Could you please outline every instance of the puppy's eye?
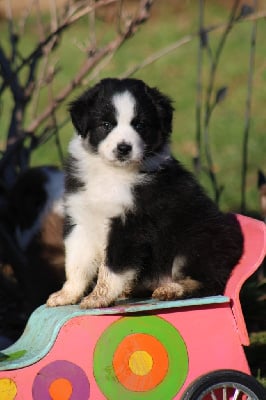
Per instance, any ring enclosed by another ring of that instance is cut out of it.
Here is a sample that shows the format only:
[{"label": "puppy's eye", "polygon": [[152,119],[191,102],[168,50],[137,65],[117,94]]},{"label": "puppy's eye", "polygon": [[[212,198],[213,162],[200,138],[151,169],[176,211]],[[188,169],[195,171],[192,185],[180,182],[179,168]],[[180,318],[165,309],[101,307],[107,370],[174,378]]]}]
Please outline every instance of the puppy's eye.
[{"label": "puppy's eye", "polygon": [[140,121],[136,121],[134,122],[133,120],[132,125],[134,128],[136,130],[140,132],[145,130],[145,123]]},{"label": "puppy's eye", "polygon": [[110,131],[113,127],[113,124],[111,122],[105,121],[103,123],[102,121],[102,126],[106,131]]}]

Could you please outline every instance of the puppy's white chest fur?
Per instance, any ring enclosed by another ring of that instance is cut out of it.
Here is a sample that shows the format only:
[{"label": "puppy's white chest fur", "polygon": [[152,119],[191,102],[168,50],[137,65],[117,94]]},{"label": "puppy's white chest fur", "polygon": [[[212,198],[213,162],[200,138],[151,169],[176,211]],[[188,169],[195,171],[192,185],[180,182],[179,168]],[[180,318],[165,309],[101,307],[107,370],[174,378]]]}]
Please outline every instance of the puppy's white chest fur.
[{"label": "puppy's white chest fur", "polygon": [[97,248],[100,244],[101,250],[101,254],[106,244],[110,218],[124,216],[127,211],[134,209],[134,197],[132,191],[133,185],[140,181],[139,175],[134,170],[120,168],[106,164],[98,155],[92,153],[84,147],[80,138],[75,136],[70,145],[70,153],[76,160],[76,175],[83,185],[83,189],[76,193],[68,194],[65,205],[67,214],[71,217],[73,223],[81,227],[87,237],[90,244],[94,243]]},{"label": "puppy's white chest fur", "polygon": [[[75,196],[77,201],[81,201],[80,207],[87,212],[92,212],[107,218],[110,218],[122,215],[126,211],[133,208],[134,204],[134,199],[132,193],[132,187],[140,180],[136,171],[108,165],[97,155],[91,153],[84,148],[79,137],[75,137],[71,143],[70,148],[70,152],[77,160],[77,177],[84,185],[84,190],[72,195],[71,202]],[[76,209],[73,206],[73,211]]]},{"label": "puppy's white chest fur", "polygon": [[106,166],[102,161],[96,159],[90,167],[90,169],[85,191],[85,201],[90,209],[94,212],[103,216],[103,217],[110,218],[123,215],[126,211],[132,209],[134,205],[134,202],[132,192],[132,187],[136,181],[136,176],[132,174],[115,167]]}]

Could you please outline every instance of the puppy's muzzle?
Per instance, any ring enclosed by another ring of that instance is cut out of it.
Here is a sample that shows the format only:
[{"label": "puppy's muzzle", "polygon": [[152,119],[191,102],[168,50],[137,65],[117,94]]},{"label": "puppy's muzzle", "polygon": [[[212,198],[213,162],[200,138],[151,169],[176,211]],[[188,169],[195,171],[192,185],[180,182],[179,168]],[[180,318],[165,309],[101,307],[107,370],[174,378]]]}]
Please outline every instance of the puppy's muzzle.
[{"label": "puppy's muzzle", "polygon": [[120,143],[118,143],[116,148],[115,151],[116,156],[118,160],[123,161],[124,161],[130,158],[132,151],[132,146],[130,143],[122,142]]}]

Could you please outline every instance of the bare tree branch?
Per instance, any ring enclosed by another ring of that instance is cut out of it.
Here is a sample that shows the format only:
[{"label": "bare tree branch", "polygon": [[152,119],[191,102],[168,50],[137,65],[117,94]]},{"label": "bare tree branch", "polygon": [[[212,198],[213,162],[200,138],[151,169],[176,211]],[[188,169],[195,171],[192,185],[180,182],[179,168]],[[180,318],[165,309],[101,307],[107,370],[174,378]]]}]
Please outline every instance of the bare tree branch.
[{"label": "bare tree branch", "polygon": [[101,0],[95,4],[94,7],[90,6],[85,7],[78,11],[76,8],[69,14],[63,17],[63,22],[54,30],[43,40],[39,43],[36,47],[27,57],[23,59],[19,66],[13,71],[10,67],[8,76],[4,76],[4,81],[0,90],[0,96],[7,86],[11,84],[13,79],[18,75],[23,68],[31,64],[32,60],[40,59],[41,58],[45,48],[54,38],[60,34],[74,23],[87,14],[101,7],[117,2],[119,0]]},{"label": "bare tree branch", "polygon": [[[56,5],[56,0],[49,0],[50,20],[45,24],[41,13],[39,0],[33,0],[29,8],[36,7],[36,18],[40,37],[39,42],[26,58],[21,59],[15,46],[13,52],[16,63],[5,53],[4,48],[0,45],[0,64],[2,75],[2,85],[0,89],[0,95],[7,88],[11,91],[13,98],[12,116],[7,136],[7,147],[0,162],[0,170],[4,179],[11,185],[19,168],[26,164],[31,150],[45,138],[50,137],[52,131],[55,136],[59,154],[61,159],[62,155],[57,127],[58,123],[56,112],[59,107],[67,98],[75,88],[82,84],[84,79],[90,74],[90,79],[103,67],[105,62],[113,56],[117,49],[137,31],[139,25],[146,21],[149,16],[149,11],[153,0],[139,0],[139,8],[135,16],[130,19],[122,19],[121,0],[89,0],[83,0],[79,1],[69,0],[66,8],[59,15]],[[53,95],[53,81],[58,70],[50,56],[57,46],[64,31],[68,29],[76,22],[88,14],[89,35],[90,39],[84,51],[85,59],[70,83]],[[118,4],[118,12],[120,20],[119,26],[124,26],[108,44],[96,48],[97,43],[96,34],[95,13],[98,8]],[[45,85],[50,95],[50,100],[44,108],[39,107],[41,90]],[[14,27],[11,18],[11,0],[6,0],[9,7],[10,31],[13,35]],[[30,132],[33,141],[27,149],[23,144]],[[32,118],[25,128],[26,113],[31,108]],[[24,30],[26,21],[29,15],[29,10],[23,16],[21,26]],[[38,137],[40,134],[38,130],[42,124],[43,132],[39,142]]]},{"label": "bare tree branch", "polygon": [[109,54],[115,51],[130,37],[135,33],[139,25],[146,21],[148,17],[148,11],[153,1],[151,0],[142,1],[142,5],[137,16],[128,23],[126,28],[124,32],[107,45],[93,54],[88,57],[83,64],[73,80],[64,88],[54,100],[54,102],[47,107],[27,128],[27,132],[34,132],[41,123],[48,118],[53,111],[58,107],[60,103],[65,100],[76,87],[80,85],[83,79],[91,69],[95,67],[101,60]]}]

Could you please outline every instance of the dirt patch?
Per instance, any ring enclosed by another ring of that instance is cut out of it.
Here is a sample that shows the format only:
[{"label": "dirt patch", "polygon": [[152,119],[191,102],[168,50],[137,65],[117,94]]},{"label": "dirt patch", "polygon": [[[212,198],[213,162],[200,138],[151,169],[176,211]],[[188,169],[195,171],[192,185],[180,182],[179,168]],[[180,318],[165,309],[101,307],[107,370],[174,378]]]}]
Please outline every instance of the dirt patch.
[{"label": "dirt patch", "polygon": [[[22,16],[25,11],[26,13],[26,10],[31,10],[32,8],[32,11],[36,10],[36,5],[34,5],[32,0],[10,0],[10,5],[13,17],[14,16]],[[50,7],[50,2],[46,0],[39,0],[38,3],[38,7],[43,11],[47,11]],[[7,14],[7,9],[6,2],[0,0],[0,17],[4,18]],[[55,5],[56,3],[57,8],[64,6],[66,4],[67,0],[55,0]]]}]

